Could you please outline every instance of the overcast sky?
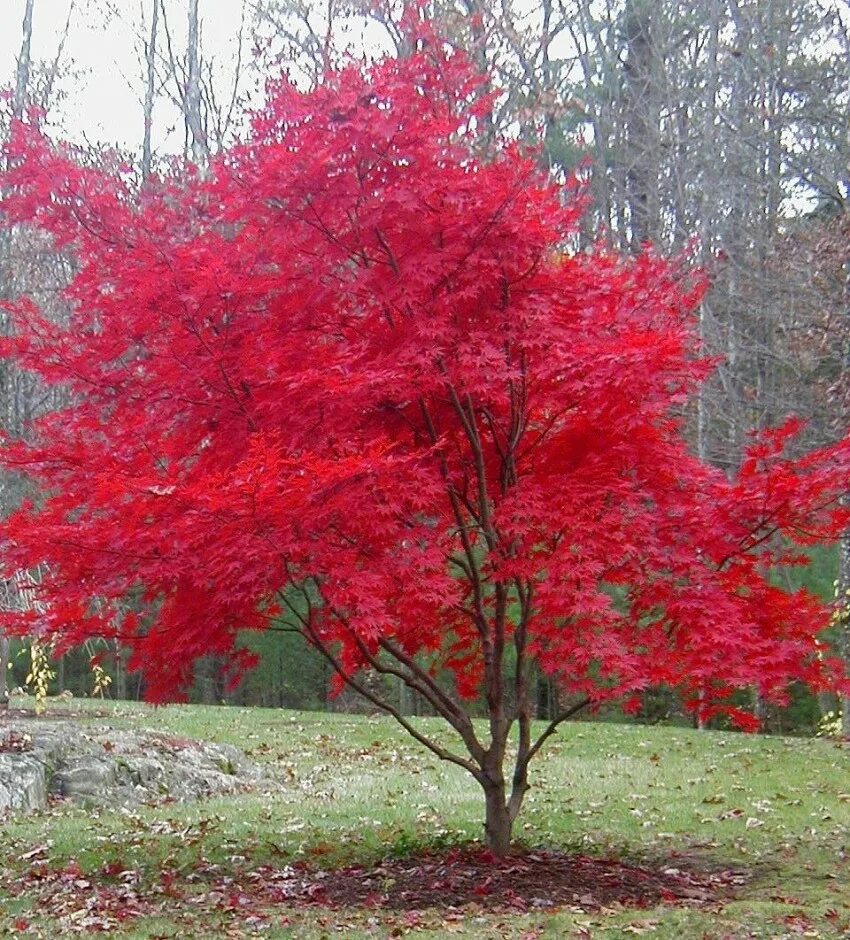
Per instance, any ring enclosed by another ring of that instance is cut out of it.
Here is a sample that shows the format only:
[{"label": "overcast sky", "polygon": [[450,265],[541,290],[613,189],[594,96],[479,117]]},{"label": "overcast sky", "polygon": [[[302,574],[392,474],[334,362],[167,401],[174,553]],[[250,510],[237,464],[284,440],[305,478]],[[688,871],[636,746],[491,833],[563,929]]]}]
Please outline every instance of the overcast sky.
[{"label": "overcast sky", "polygon": [[[140,150],[143,124],[141,102],[143,91],[140,33],[142,3],[148,17],[151,0],[76,0],[62,60],[76,72],[60,84],[65,97],[53,116],[67,137]],[[203,46],[206,54],[214,54],[223,64],[232,58],[240,20],[242,0],[202,0],[201,9]],[[33,61],[50,63],[56,56],[72,0],[35,0],[33,32]],[[0,0],[3,21],[0,30],[0,85],[13,84],[16,59],[20,49],[25,0]],[[159,149],[176,150],[182,145],[182,130],[167,132],[175,123],[175,112],[162,100],[153,123]],[[182,52],[185,45],[186,0],[168,0],[169,25],[175,46]]]}]

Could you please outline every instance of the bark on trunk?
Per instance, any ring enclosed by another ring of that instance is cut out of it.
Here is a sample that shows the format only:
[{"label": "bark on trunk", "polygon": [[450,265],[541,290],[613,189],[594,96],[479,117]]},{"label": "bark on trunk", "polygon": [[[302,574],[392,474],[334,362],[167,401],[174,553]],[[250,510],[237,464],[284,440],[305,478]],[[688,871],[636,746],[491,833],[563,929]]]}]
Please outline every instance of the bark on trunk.
[{"label": "bark on trunk", "polygon": [[623,116],[626,138],[626,192],[629,209],[632,251],[636,254],[641,252],[645,243],[652,240],[656,234],[658,175],[658,104],[655,72],[657,67],[651,24],[652,6],[641,0],[629,0],[625,7],[622,26],[627,54],[624,67],[625,112]]},{"label": "bark on trunk", "polygon": [[121,646],[119,641],[115,639],[114,644],[115,670],[115,692],[118,699],[123,700],[128,699],[126,658],[124,650]]},{"label": "bark on trunk", "polygon": [[17,62],[15,90],[13,104],[13,111],[16,118],[20,119],[25,110],[30,78],[31,50],[33,23],[34,0],[27,0],[22,28],[22,43]]},{"label": "bark on trunk", "polygon": [[185,98],[185,117],[191,139],[191,156],[194,163],[200,167],[205,165],[208,154],[208,144],[202,121],[201,106],[199,35],[199,21],[198,0],[190,0],[188,16],[187,79]]},{"label": "bark on trunk", "polygon": [[144,124],[142,166],[142,179],[146,180],[150,177],[152,170],[152,120],[155,97],[156,67],[156,53],[159,7],[159,0],[153,0],[152,7],[152,15],[149,39],[145,49],[146,67],[146,87],[144,103]]},{"label": "bark on trunk", "polygon": [[[845,663],[850,665],[850,532],[845,532],[840,541],[840,565],[837,604],[838,612],[839,647],[840,653]],[[840,700],[841,714],[841,732],[843,737],[850,738],[850,696],[842,696]]]},{"label": "bark on trunk", "polygon": [[513,822],[507,807],[505,784],[503,780],[483,784],[485,796],[485,846],[495,854],[500,856],[507,854],[511,846],[512,826]]},{"label": "bark on trunk", "polygon": [[0,709],[4,709],[8,707],[9,697],[7,685],[8,667],[9,662],[10,642],[8,637],[4,635],[0,635]]},{"label": "bark on trunk", "polygon": [[[850,671],[850,530],[845,530],[839,541],[839,566],[836,593],[834,619],[837,629],[837,651],[843,662],[846,671]],[[843,738],[850,738],[850,696],[839,696],[839,707],[841,718],[841,733]],[[850,314],[850,266],[844,264],[844,308],[845,316]],[[850,369],[850,345],[845,335],[843,350],[844,370]],[[850,496],[846,495],[842,498],[842,504],[846,507]],[[847,140],[850,144],[850,132]]]}]

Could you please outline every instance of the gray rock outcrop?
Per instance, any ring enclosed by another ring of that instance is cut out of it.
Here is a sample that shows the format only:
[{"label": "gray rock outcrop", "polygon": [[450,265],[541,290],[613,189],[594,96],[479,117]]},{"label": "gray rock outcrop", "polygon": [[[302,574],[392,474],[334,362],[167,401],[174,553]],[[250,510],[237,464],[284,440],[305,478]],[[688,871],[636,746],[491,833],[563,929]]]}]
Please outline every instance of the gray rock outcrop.
[{"label": "gray rock outcrop", "polygon": [[118,807],[174,800],[189,801],[255,786],[266,780],[264,771],[234,746],[179,738],[150,730],[130,730],[104,726],[83,726],[67,720],[16,719],[0,717],[0,813],[7,811],[29,812],[45,808],[51,795],[94,807]]},{"label": "gray rock outcrop", "polygon": [[0,753],[0,812],[11,809],[25,813],[40,809],[46,806],[48,796],[45,767],[37,758],[25,753]]}]

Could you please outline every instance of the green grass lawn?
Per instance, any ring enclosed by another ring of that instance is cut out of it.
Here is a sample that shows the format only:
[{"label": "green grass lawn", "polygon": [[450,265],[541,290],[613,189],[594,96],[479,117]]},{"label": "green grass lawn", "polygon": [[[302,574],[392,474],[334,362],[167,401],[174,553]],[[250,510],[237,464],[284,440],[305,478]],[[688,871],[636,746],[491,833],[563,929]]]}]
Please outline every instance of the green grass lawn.
[{"label": "green grass lawn", "polygon": [[[60,805],[39,816],[3,820],[0,865],[0,934],[44,937],[96,935],[97,922],[87,920],[82,901],[103,883],[128,886],[128,895],[158,899],[155,915],[131,916],[115,935],[130,937],[439,937],[454,933],[472,937],[713,938],[850,937],[850,748],[821,740],[767,737],[591,722],[567,725],[540,757],[516,836],[524,843],[633,860],[746,868],[752,875],[737,897],[717,910],[671,908],[507,914],[424,912],[415,916],[372,909],[336,910],[246,906],[219,890],[229,877],[243,881],[258,869],[300,861],[324,867],[376,861],[387,853],[404,854],[426,846],[455,844],[479,838],[482,803],[478,786],[461,771],[424,753],[387,719],[271,710],[185,706],[152,707],[112,704],[108,719],[83,718],[236,744],[269,767],[281,786],[278,793],[249,793],[187,805],[169,804],[128,812],[94,811]],[[440,722],[422,719],[435,732]],[[58,887],[54,873],[65,872]]]}]

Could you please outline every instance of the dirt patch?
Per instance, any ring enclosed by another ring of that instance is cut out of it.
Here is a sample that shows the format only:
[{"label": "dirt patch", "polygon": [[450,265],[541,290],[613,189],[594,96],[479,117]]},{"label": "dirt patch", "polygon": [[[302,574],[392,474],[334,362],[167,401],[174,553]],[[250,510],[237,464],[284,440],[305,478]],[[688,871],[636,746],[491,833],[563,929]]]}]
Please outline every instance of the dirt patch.
[{"label": "dirt patch", "polygon": [[739,869],[708,872],[668,864],[652,867],[551,851],[518,852],[502,859],[483,849],[470,848],[398,859],[388,859],[373,868],[353,867],[330,871],[311,871],[297,866],[262,870],[259,879],[270,902],[346,907],[364,906],[406,911],[430,908],[460,908],[473,905],[485,910],[549,910],[568,906],[588,911],[615,906],[644,908],[662,904],[712,906],[729,899],[737,886],[746,882],[746,876]]},{"label": "dirt patch", "polygon": [[[585,913],[666,905],[716,909],[733,896],[736,887],[748,879],[740,870],[703,871],[693,862],[642,866],[551,851],[518,853],[501,860],[477,847],[386,860],[375,866],[319,871],[299,862],[290,866],[228,871],[220,865],[196,864],[188,874],[166,867],[157,882],[149,883],[142,872],[125,868],[121,861],[106,862],[97,873],[83,871],[75,860],[58,869],[51,865],[48,844],[33,847],[17,857],[29,867],[22,872],[0,867],[0,892],[12,897],[25,895],[37,902],[35,910],[52,912],[62,935],[110,933],[143,916],[162,916],[185,924],[185,936],[219,936],[219,929],[199,931],[195,918],[227,918],[254,936],[295,911],[314,911],[317,924],[329,916],[347,916],[358,908],[376,921],[414,926],[432,920],[461,922],[472,913],[504,915],[565,909]],[[23,934],[31,925],[21,917],[14,928]]]}]

